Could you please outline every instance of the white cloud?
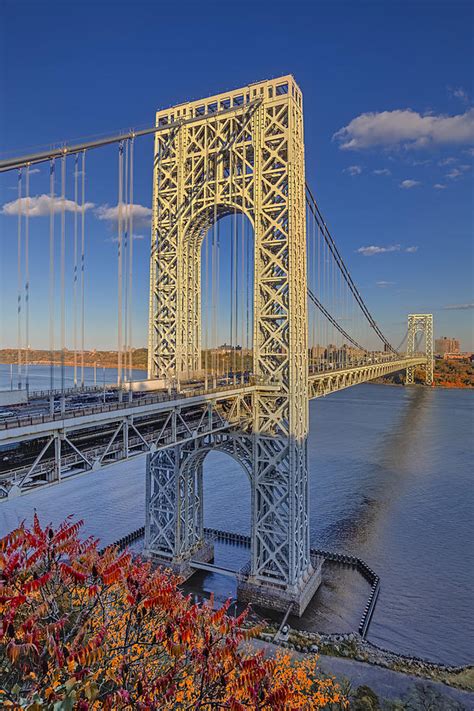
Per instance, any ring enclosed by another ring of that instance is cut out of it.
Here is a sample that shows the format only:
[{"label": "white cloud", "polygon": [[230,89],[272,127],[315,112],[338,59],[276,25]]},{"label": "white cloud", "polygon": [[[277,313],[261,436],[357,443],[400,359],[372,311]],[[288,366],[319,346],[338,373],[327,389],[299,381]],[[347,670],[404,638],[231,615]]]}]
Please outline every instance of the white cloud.
[{"label": "white cloud", "polygon": [[407,180],[403,180],[400,184],[399,187],[405,189],[410,189],[412,188],[420,185],[420,182],[415,180],[409,179],[405,179]]},{"label": "white cloud", "polygon": [[463,304],[447,305],[441,308],[444,310],[467,310],[474,309],[474,303],[467,303]]},{"label": "white cloud", "polygon": [[[119,212],[119,205],[111,206],[106,204],[98,207],[95,211],[98,219],[113,222],[118,222]],[[134,204],[130,206],[130,212],[134,220],[135,221],[144,223],[149,221],[152,214],[152,209],[139,204]],[[125,203],[122,203],[122,221],[126,219],[128,207]]]},{"label": "white cloud", "polygon": [[333,139],[339,141],[341,150],[357,150],[375,147],[397,148],[401,146],[408,148],[421,148],[437,144],[441,145],[469,143],[474,140],[474,109],[469,109],[463,114],[453,116],[435,115],[422,115],[411,109],[366,113],[359,115],[334,134]]},{"label": "white cloud", "polygon": [[[418,250],[418,246],[411,246],[404,248],[399,244],[394,244],[396,245],[382,246],[376,245],[364,246],[357,249],[356,252],[365,256],[372,256],[385,253],[398,252],[402,251],[408,253],[414,253]],[[392,284],[392,282],[377,282],[377,285],[385,285]]]},{"label": "white cloud", "polygon": [[469,96],[467,92],[464,88],[460,87],[448,87],[448,91],[451,96],[460,100],[464,102],[464,103],[468,103],[469,101]]},{"label": "white cloud", "polygon": [[28,172],[29,172],[29,175],[37,174],[41,172],[42,171],[38,168],[30,168]]},{"label": "white cloud", "polygon": [[471,156],[472,157],[474,157],[474,146],[473,148],[469,148],[465,150],[465,153]]},{"label": "white cloud", "polygon": [[347,173],[352,176],[360,175],[362,173],[362,169],[361,166],[357,165],[353,165],[348,167],[343,170],[344,173]]},{"label": "white cloud", "polygon": [[356,250],[356,252],[361,254],[364,256],[371,256],[384,253],[400,251],[401,245],[398,244],[385,247],[381,246],[373,245],[361,247]]},{"label": "white cloud", "polygon": [[446,189],[447,186],[445,184],[437,183],[433,185],[433,187],[438,190],[442,190]]},{"label": "white cloud", "polygon": [[383,169],[377,169],[373,170],[373,174],[383,176],[389,176],[391,175],[391,171],[389,169],[385,168]]},{"label": "white cloud", "polygon": [[467,165],[463,164],[458,167],[454,168],[448,173],[447,172],[446,177],[453,180],[458,178],[462,176],[464,172],[470,170],[470,165]]},{"label": "white cloud", "polygon": [[[28,206],[30,217],[38,217],[49,216],[51,209],[56,213],[60,213],[63,208],[63,202],[61,197],[57,197],[51,198],[51,195],[43,194],[35,197],[24,198],[10,202],[4,204],[1,210],[2,214],[11,216],[19,214],[20,210],[25,214]],[[65,199],[64,206],[65,211],[73,212],[77,209],[81,210],[81,205],[72,200]],[[90,209],[94,207],[94,203],[88,202],[84,204],[86,210]]]},{"label": "white cloud", "polygon": [[395,285],[395,282],[391,281],[385,281],[381,280],[376,282],[376,286],[380,288],[387,288],[387,287]]},{"label": "white cloud", "polygon": [[448,157],[444,159],[439,161],[438,164],[440,166],[444,166],[451,165],[457,162],[457,159],[453,157]]}]

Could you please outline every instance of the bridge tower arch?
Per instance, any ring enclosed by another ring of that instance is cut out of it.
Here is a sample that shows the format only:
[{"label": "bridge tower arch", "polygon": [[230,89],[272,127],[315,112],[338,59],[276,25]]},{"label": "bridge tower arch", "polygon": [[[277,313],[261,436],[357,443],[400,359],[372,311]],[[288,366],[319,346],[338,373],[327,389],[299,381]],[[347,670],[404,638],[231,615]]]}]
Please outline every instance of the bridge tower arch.
[{"label": "bridge tower arch", "polygon": [[[419,333],[424,334],[425,343],[426,365],[422,366],[425,370],[425,381],[428,386],[433,384],[433,314],[408,314],[407,357],[415,357],[416,341],[416,337]],[[415,368],[412,366],[407,368],[406,381],[406,385],[414,384],[414,374]]]},{"label": "bridge tower arch", "polygon": [[[164,129],[156,134],[155,143],[149,325],[149,352],[148,373],[150,378],[174,377],[196,369],[200,361],[200,241],[213,221],[228,210],[238,209],[250,218],[254,231],[253,363],[256,382],[275,385],[274,389],[264,388],[253,396],[253,425],[246,433],[252,448],[252,524],[251,569],[248,584],[242,586],[242,596],[285,610],[290,600],[296,613],[301,613],[319,583],[310,561],[309,538],[307,452],[308,402],[307,304],[305,186],[302,93],[291,75],[157,112],[156,121]],[[154,477],[155,464],[162,456],[159,452],[150,459],[149,477]],[[155,552],[152,540],[148,538],[149,553]]]}]

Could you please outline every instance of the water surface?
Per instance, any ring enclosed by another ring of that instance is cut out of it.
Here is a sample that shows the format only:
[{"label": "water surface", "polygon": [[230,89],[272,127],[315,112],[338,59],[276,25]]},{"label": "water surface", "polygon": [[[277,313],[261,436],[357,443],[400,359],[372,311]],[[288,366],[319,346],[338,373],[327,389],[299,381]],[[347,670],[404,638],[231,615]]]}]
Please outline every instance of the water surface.
[{"label": "water surface", "polygon": [[[310,403],[311,423],[309,445],[311,512],[310,517],[312,545],[355,554],[365,560],[381,577],[381,589],[369,635],[373,642],[395,650],[450,663],[472,663],[474,631],[472,603],[474,568],[473,529],[473,392],[423,388],[401,388],[367,383]],[[0,533],[4,533],[36,508],[43,518],[57,523],[69,512],[85,518],[85,531],[99,536],[106,545],[144,523],[144,457],[139,457],[0,505]],[[245,532],[250,530],[250,486],[244,471],[231,457],[212,452],[205,461],[205,526]],[[305,615],[302,625],[307,628],[334,625],[339,631],[351,621],[347,617],[359,617],[359,583],[351,576],[337,575],[327,581]],[[194,584],[205,591],[215,590],[218,600],[236,593],[233,581],[220,575],[199,575]],[[219,561],[238,569],[249,553],[228,547],[219,551]]]}]

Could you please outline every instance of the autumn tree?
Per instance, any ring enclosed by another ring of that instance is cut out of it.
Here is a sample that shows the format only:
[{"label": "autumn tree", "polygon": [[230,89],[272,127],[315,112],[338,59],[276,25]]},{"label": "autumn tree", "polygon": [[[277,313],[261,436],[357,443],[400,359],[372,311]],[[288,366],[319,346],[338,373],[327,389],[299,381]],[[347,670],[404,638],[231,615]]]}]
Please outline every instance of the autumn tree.
[{"label": "autumn tree", "polygon": [[100,554],[97,540],[90,538],[81,541],[79,534],[82,523],[68,519],[56,529],[49,525],[43,528],[36,515],[32,528],[22,525],[0,541],[0,708],[13,708],[66,710],[71,709],[230,709],[236,711],[247,709],[318,709],[341,701],[340,690],[331,679],[317,678],[314,656],[302,662],[293,662],[287,654],[270,659],[250,648],[246,641],[259,632],[257,628],[246,628],[247,612],[235,618],[228,615],[228,603],[216,610],[211,603],[195,604],[178,589],[179,580],[175,576],[112,546]]}]

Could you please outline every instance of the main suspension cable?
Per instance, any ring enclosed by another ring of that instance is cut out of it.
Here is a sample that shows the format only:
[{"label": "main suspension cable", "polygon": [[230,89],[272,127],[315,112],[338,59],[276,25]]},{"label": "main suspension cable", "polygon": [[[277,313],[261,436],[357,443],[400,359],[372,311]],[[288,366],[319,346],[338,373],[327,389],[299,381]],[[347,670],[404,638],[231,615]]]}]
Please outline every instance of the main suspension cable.
[{"label": "main suspension cable", "polygon": [[351,276],[325,223],[315,199],[308,185],[306,183],[306,198],[314,217],[320,226],[326,242],[334,258],[358,304],[373,329],[380,339],[389,350],[398,355],[396,351],[383,334],[370,313],[363,299],[353,281]]}]

